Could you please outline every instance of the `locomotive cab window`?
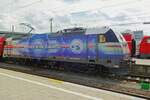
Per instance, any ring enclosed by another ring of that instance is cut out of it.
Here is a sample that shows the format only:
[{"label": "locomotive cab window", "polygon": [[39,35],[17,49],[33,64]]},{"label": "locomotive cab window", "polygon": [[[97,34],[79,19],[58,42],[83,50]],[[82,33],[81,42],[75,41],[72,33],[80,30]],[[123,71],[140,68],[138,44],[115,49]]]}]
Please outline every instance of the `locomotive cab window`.
[{"label": "locomotive cab window", "polygon": [[106,42],[106,38],[105,35],[99,35],[99,43],[105,43]]}]

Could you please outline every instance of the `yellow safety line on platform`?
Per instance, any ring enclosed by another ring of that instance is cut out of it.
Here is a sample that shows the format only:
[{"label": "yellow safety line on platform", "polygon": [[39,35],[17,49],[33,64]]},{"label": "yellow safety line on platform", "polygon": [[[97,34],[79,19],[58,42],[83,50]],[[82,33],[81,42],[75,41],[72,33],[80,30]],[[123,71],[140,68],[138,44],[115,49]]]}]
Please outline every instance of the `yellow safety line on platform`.
[{"label": "yellow safety line on platform", "polygon": [[60,80],[54,79],[53,79],[49,78],[49,79],[52,83],[63,84],[65,82]]}]

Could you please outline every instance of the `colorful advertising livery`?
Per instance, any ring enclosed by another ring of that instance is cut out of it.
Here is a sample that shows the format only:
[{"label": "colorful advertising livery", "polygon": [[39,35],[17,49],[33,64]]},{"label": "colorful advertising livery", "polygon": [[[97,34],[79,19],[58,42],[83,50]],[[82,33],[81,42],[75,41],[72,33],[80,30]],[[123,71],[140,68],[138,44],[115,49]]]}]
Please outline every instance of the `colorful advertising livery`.
[{"label": "colorful advertising livery", "polygon": [[115,33],[112,29],[105,27],[103,28],[83,29],[84,30],[76,31],[75,29],[70,31],[66,30],[64,32],[48,34],[33,34],[29,36],[23,37],[19,39],[7,41],[7,42],[4,49],[4,57],[19,57],[27,59],[33,59],[53,61],[61,61],[66,62],[83,63],[88,64],[101,65],[110,68],[118,68],[125,67],[127,66],[122,64],[128,60],[129,60],[129,52],[127,44],[121,34],[117,33]]}]

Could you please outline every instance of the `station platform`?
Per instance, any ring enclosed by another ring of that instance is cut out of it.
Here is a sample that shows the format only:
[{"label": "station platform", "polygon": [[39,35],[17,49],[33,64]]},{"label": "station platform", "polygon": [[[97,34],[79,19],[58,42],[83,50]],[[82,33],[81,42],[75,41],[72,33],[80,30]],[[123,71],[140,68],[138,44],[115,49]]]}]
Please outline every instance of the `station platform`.
[{"label": "station platform", "polygon": [[0,96],[2,100],[144,100],[144,99],[136,97],[118,93],[113,92],[99,89],[89,87],[81,85],[79,85],[63,81],[53,79],[49,78],[42,77],[34,75],[27,74],[25,73],[17,72],[0,68],[0,90]]}]

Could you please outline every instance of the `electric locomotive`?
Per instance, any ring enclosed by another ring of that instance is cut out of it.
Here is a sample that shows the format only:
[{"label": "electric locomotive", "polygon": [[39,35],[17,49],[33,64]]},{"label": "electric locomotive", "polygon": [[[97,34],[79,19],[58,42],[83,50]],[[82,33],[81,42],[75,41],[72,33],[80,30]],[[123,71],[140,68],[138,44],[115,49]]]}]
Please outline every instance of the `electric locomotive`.
[{"label": "electric locomotive", "polygon": [[55,33],[47,34],[34,34],[23,37],[19,39],[15,39],[10,41],[5,41],[7,42],[4,48],[3,58],[20,59],[18,60],[24,63],[30,63],[39,64],[40,63],[48,65],[49,67],[56,66],[62,67],[66,69],[71,69],[81,71],[108,71],[111,73],[120,74],[127,73],[128,71],[128,64],[130,60],[129,54],[129,50],[127,44],[121,34],[117,33],[115,33],[112,29],[108,27],[96,28],[87,28],[77,27],[79,28],[74,28],[66,29],[59,31]]}]

